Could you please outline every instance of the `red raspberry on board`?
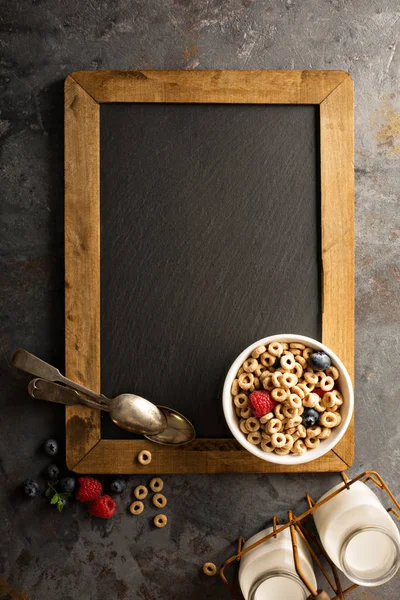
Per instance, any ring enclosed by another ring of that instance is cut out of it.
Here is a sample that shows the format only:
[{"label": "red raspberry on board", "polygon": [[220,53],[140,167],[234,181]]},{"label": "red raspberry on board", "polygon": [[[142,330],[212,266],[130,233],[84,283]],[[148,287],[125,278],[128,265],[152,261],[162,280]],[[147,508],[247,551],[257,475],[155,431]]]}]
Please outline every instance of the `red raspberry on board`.
[{"label": "red raspberry on board", "polygon": [[76,494],[76,499],[81,502],[89,502],[94,500],[100,496],[102,492],[102,484],[94,478],[85,476],[78,478],[78,482],[80,486]]},{"label": "red raspberry on board", "polygon": [[272,399],[270,392],[266,391],[256,391],[250,394],[249,398],[253,411],[254,417],[260,418],[273,410],[277,403]]},{"label": "red raspberry on board", "polygon": [[93,516],[105,519],[109,519],[115,514],[117,507],[116,503],[109,495],[105,495],[97,498],[89,505],[89,513]]}]

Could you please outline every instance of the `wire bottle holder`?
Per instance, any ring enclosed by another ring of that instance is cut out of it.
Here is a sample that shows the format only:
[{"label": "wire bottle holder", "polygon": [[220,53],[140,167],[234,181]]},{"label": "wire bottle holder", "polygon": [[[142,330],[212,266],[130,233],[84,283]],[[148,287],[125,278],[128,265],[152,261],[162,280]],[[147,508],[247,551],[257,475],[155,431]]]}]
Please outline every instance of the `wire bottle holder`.
[{"label": "wire bottle holder", "polygon": [[[297,517],[292,510],[288,510],[288,522],[282,525],[277,517],[273,516],[273,531],[253,544],[243,549],[244,537],[238,538],[237,553],[226,560],[220,568],[220,576],[222,580],[228,587],[233,597],[237,599],[235,583],[229,582],[225,574],[225,570],[228,565],[236,561],[240,561],[241,557],[253,549],[264,543],[272,537],[276,538],[279,533],[290,527],[293,555],[296,572],[310,593],[311,597],[317,597],[318,591],[306,577],[301,569],[298,550],[298,536],[304,541],[315,563],[322,573],[329,587],[335,594],[330,600],[345,600],[345,596],[359,586],[355,583],[343,590],[337,567],[332,562],[317,536],[305,529],[304,522],[318,508],[346,489],[350,488],[355,482],[360,481],[364,483],[371,482],[386,493],[393,505],[386,510],[391,513],[400,521],[400,505],[380,475],[374,471],[366,471],[350,480],[345,472],[341,472],[344,485],[316,504],[308,493],[306,497],[309,508]],[[325,558],[332,572],[330,575],[321,562],[321,555]]]}]

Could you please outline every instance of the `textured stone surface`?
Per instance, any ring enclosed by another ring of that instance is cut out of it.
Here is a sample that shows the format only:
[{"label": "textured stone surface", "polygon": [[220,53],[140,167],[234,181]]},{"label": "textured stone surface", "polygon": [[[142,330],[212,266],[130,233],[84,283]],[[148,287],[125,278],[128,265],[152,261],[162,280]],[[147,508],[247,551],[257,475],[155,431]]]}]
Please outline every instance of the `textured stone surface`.
[{"label": "textured stone surface", "polygon": [[[84,507],[77,505],[61,516],[40,502],[24,502],[16,489],[25,476],[38,473],[48,462],[36,448],[49,434],[63,435],[63,412],[60,407],[31,402],[25,391],[26,377],[11,372],[9,361],[14,348],[23,345],[61,367],[63,362],[62,229],[63,178],[62,157],[62,81],[69,72],[79,69],[133,68],[346,69],[354,76],[356,95],[356,254],[357,266],[356,387],[356,458],[352,475],[367,467],[378,469],[399,495],[398,359],[400,348],[399,282],[400,278],[400,219],[399,202],[400,132],[398,81],[400,74],[400,14],[397,0],[271,0],[197,0],[151,0],[98,2],[36,0],[1,3],[1,112],[0,116],[2,201],[1,206],[1,402],[2,408],[1,449],[1,598],[82,600],[140,598],[144,600],[229,598],[219,579],[202,577],[200,567],[206,559],[218,563],[234,550],[233,542],[240,533],[247,537],[261,528],[274,512],[283,517],[290,506],[299,507],[306,488],[316,497],[337,479],[335,475],[289,476],[242,475],[165,477],[170,526],[157,532],[150,525],[150,508],[140,520],[128,516],[125,511],[138,478],[132,476],[114,523],[96,523],[88,518]],[[380,589],[355,591],[350,597],[361,600],[397,600],[399,584],[394,581]]]}]

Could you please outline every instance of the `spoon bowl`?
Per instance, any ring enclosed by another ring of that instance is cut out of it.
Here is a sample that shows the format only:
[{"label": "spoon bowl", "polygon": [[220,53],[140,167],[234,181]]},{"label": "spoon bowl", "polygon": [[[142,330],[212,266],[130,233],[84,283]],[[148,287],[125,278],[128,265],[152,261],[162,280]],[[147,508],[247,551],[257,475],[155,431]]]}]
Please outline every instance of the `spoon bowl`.
[{"label": "spoon bowl", "polygon": [[142,397],[132,394],[122,394],[109,401],[110,411],[110,416],[113,422],[118,426],[133,433],[145,435],[155,435],[159,434],[168,428],[166,415],[152,403]]}]

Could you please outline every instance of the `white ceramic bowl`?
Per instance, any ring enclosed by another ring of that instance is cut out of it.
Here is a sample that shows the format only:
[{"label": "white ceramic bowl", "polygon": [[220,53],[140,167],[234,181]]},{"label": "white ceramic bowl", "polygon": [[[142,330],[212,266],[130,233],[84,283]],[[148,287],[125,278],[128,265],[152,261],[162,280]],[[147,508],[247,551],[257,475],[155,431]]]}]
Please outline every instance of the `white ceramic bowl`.
[{"label": "white ceramic bowl", "polygon": [[[350,423],[354,408],[354,394],[351,379],[345,367],[338,357],[325,345],[313,339],[299,335],[281,334],[267,337],[259,340],[248,347],[239,355],[230,368],[225,380],[222,399],[224,415],[228,426],[233,435],[242,446],[251,453],[263,460],[284,465],[297,465],[312,461],[322,456],[331,450],[342,438]],[[308,449],[306,453],[302,455],[291,454],[280,456],[272,452],[266,453],[261,448],[250,443],[239,429],[238,419],[235,412],[231,391],[232,383],[241,365],[251,354],[254,349],[261,345],[267,345],[273,341],[292,342],[302,343],[318,351],[323,351],[330,356],[332,363],[339,371],[339,387],[344,399],[341,411],[342,420],[339,426],[333,429],[330,437],[322,441],[317,449]]]}]

